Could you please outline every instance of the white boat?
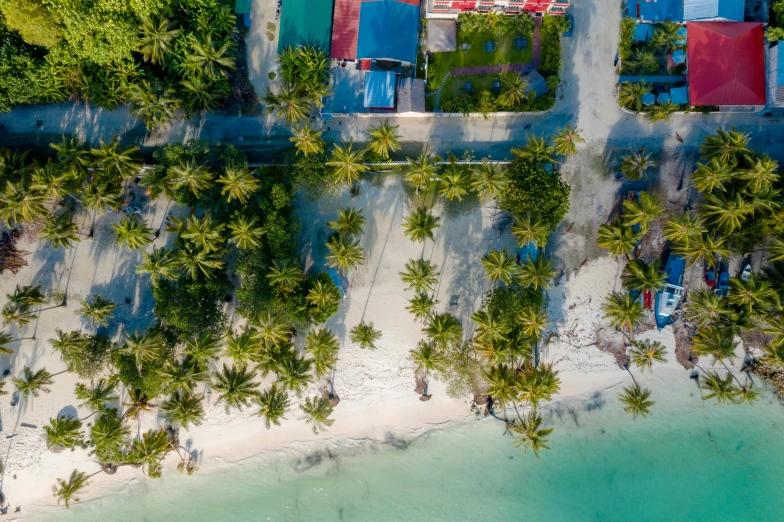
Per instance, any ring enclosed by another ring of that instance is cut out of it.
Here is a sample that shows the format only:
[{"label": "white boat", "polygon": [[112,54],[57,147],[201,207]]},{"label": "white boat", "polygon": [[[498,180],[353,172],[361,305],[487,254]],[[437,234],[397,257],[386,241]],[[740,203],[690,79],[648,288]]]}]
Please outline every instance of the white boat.
[{"label": "white boat", "polygon": [[658,330],[662,330],[666,326],[670,324],[676,311],[679,307],[683,297],[684,288],[682,287],[683,275],[685,268],[685,262],[683,258],[675,254],[670,254],[665,267],[665,273],[667,278],[665,287],[657,293],[655,301],[655,318]]}]

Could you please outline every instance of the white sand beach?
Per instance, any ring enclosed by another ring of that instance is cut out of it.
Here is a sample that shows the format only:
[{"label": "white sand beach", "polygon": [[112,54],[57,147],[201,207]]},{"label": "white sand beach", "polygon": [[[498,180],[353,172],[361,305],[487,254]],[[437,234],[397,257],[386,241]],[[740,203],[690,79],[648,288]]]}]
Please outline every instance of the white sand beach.
[{"label": "white sand beach", "polygon": [[[318,436],[304,422],[295,397],[283,425],[267,430],[255,407],[227,414],[207,390],[205,424],[180,431],[180,444],[199,454],[199,473],[273,449],[307,447],[359,439],[385,440],[390,434],[415,432],[471,417],[471,397],[449,398],[443,383],[431,379],[432,401],[420,402],[409,352],[422,337],[421,326],[405,309],[407,297],[398,274],[408,260],[423,255],[438,265],[441,274],[437,289],[438,311],[451,311],[463,324],[466,337],[472,333],[470,316],[492,283],[485,278],[481,258],[491,248],[515,247],[511,235],[497,230],[503,219],[492,206],[481,207],[477,201],[450,204],[437,201],[434,211],[443,218],[435,242],[413,243],[404,236],[401,221],[413,206],[411,189],[390,173],[363,182],[360,195],[349,201],[349,195],[298,203],[301,226],[300,241],[305,267],[322,268],[328,222],[339,208],[348,204],[363,208],[368,220],[362,240],[367,262],[347,278],[347,298],[326,325],[338,335],[341,345],[333,389],[341,400],[334,412],[334,425]],[[608,292],[620,289],[620,264],[595,248],[595,230],[607,214],[585,211],[585,198],[617,192],[615,179],[592,172],[597,181],[588,191],[585,178],[573,191],[572,211],[565,221],[574,226],[550,247],[562,270],[548,296],[551,325],[543,337],[551,339],[541,350],[541,361],[554,364],[563,382],[558,400],[612,387],[631,379],[604,345],[623,344],[623,335],[609,327],[600,308]],[[120,217],[115,213],[98,218],[95,239],[85,239],[74,248],[55,250],[36,241],[34,232],[27,231],[17,246],[30,253],[27,265],[15,277],[5,273],[0,280],[0,307],[16,285],[40,284],[45,293],[67,292],[67,306],[48,309],[22,331],[7,330],[16,336],[33,337],[12,345],[18,353],[2,356],[2,367],[11,370],[5,381],[19,375],[25,365],[55,373],[65,368],[49,342],[56,330],[87,328],[76,313],[81,300],[96,293],[122,304],[127,297],[132,304],[119,307],[109,332],[118,341],[125,333],[145,328],[154,320],[149,280],[133,271],[142,254],[117,248],[109,225]],[[93,474],[101,468],[84,449],[54,453],[46,449],[42,426],[60,412],[88,415],[74,396],[75,374],[65,373],[56,376],[50,392],[11,407],[12,393],[2,399],[0,451],[5,466],[2,489],[11,508],[22,507],[22,514],[56,502],[50,490],[57,477],[66,478],[74,468]],[[123,465],[115,475],[97,474],[81,499],[96,498],[135,480],[148,480],[139,469]],[[352,344],[347,331],[364,319],[384,334],[375,350],[364,350]],[[662,342],[668,349],[668,363],[659,371],[690,375],[675,359],[675,338],[670,327],[663,331],[647,330],[640,337]],[[167,203],[159,202],[143,208],[144,217],[154,229],[160,224]],[[142,414],[134,434],[165,425],[155,410]],[[567,164],[563,171],[566,180],[576,175],[588,176],[580,164]],[[167,473],[173,473],[180,460],[175,453],[166,461]],[[324,379],[312,385],[306,396],[329,388]],[[84,231],[89,230],[90,216],[83,214],[78,217]],[[169,239],[165,230],[156,241],[158,247]],[[234,328],[241,326],[235,315]]]}]

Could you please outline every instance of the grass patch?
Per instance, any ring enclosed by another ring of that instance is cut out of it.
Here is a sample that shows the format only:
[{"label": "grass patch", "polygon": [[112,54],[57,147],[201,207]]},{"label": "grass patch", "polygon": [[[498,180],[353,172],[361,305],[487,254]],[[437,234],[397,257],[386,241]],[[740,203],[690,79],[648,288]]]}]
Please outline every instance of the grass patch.
[{"label": "grass patch", "polygon": [[[528,44],[525,50],[519,50],[514,45],[514,40],[523,34],[517,33],[501,34],[485,31],[474,31],[470,32],[458,31],[457,38],[457,50],[449,53],[431,53],[429,66],[431,71],[429,75],[427,87],[429,91],[437,90],[445,74],[454,68],[502,64],[522,64],[532,61],[532,34],[525,35]],[[492,52],[485,52],[483,46],[486,41],[493,41],[497,43],[497,49]],[[464,53],[460,46],[465,43],[470,44],[470,48]]]}]

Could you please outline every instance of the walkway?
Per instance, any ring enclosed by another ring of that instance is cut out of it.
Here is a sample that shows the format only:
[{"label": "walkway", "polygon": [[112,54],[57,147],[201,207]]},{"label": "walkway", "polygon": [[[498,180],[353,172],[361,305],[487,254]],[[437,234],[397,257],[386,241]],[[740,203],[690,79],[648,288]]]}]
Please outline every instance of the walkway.
[{"label": "walkway", "polygon": [[439,106],[440,102],[440,96],[445,84],[449,78],[454,75],[449,72],[444,75],[442,80],[436,93],[436,96],[433,108],[434,112],[442,112]]}]

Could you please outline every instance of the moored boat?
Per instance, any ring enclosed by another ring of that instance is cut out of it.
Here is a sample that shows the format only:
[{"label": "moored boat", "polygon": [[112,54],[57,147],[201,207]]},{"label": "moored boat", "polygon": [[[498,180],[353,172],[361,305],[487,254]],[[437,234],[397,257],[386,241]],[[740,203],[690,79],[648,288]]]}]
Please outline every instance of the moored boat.
[{"label": "moored boat", "polygon": [[719,276],[717,285],[716,290],[716,294],[720,297],[727,297],[729,294],[729,284],[730,276],[728,271],[722,271]]},{"label": "moored boat", "polygon": [[666,282],[665,287],[656,294],[655,305],[655,318],[658,330],[661,330],[670,323],[676,310],[679,308],[683,295],[684,289],[682,285],[685,266],[685,260],[681,257],[675,254],[670,254],[665,267]]},{"label": "moored boat", "polygon": [[703,267],[704,271],[704,278],[706,285],[710,288],[714,288],[716,284],[716,269],[709,265],[706,259],[703,261],[704,265]]}]

